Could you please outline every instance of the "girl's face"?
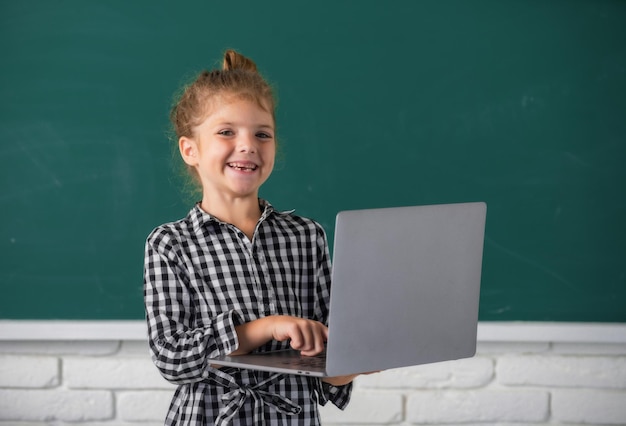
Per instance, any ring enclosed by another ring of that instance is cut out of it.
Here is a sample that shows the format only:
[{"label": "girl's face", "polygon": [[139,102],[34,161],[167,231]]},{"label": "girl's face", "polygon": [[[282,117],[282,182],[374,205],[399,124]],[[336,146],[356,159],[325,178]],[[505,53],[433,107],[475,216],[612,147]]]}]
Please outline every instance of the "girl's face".
[{"label": "girl's face", "polygon": [[179,141],[180,152],[185,162],[196,169],[202,184],[204,197],[224,197],[233,198],[257,197],[259,188],[271,174],[274,164],[276,146],[274,121],[272,115],[253,102],[245,99],[220,97],[214,101],[209,116],[195,128],[192,138],[181,137]]}]

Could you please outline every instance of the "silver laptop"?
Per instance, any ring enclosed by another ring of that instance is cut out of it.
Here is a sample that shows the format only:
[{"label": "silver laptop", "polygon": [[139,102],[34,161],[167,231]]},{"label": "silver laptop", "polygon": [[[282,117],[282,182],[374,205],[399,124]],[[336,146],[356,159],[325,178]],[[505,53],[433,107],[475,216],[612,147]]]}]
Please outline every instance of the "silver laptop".
[{"label": "silver laptop", "polygon": [[291,350],[215,358],[212,363],[226,366],[322,377],[347,375],[470,357],[475,354],[486,209],[485,202],[342,211],[336,217],[329,323],[329,336],[325,353],[317,357],[305,357]]}]

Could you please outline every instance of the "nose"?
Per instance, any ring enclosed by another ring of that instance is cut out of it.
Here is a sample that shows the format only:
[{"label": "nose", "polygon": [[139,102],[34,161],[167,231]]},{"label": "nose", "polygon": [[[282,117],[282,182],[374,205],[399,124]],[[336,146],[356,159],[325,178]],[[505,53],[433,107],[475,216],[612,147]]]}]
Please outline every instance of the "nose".
[{"label": "nose", "polygon": [[240,133],[237,142],[237,148],[239,152],[248,153],[256,153],[256,141],[253,134],[250,134],[246,132]]}]

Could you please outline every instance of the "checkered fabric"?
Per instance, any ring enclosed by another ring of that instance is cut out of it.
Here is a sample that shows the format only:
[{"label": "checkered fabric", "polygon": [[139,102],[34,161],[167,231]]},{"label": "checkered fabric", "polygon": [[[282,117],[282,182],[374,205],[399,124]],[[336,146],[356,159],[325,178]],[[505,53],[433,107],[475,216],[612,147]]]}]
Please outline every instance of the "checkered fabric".
[{"label": "checkered fabric", "polygon": [[[277,212],[265,200],[259,200],[263,213],[251,241],[239,229],[207,214],[197,204],[184,219],[157,227],[149,236],[146,243],[144,273],[144,294],[150,346],[153,361],[165,379],[178,385],[165,421],[165,425],[193,425],[228,424],[319,425],[318,404],[325,405],[329,400],[341,409],[349,403],[351,385],[333,387],[316,378],[231,368],[214,368],[209,363],[208,358],[234,351],[239,346],[234,326],[270,315],[288,315],[317,320],[327,324],[330,278],[330,261],[325,233],[318,223],[289,212]],[[261,352],[287,348],[288,342],[272,341],[257,350]]]}]

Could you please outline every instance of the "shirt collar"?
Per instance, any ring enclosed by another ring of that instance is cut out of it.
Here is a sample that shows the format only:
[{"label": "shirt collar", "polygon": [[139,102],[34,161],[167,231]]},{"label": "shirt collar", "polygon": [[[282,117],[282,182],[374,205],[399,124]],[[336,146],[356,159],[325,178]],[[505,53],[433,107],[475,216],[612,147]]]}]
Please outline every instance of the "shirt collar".
[{"label": "shirt collar", "polygon": [[[208,223],[226,224],[225,222],[206,212],[200,207],[200,202],[197,202],[190,213],[190,217],[193,224],[200,227]],[[274,213],[281,215],[288,215],[294,212],[296,210],[280,211],[276,211],[272,205],[266,200],[259,198],[259,205],[262,211],[260,222],[264,221]]]}]

